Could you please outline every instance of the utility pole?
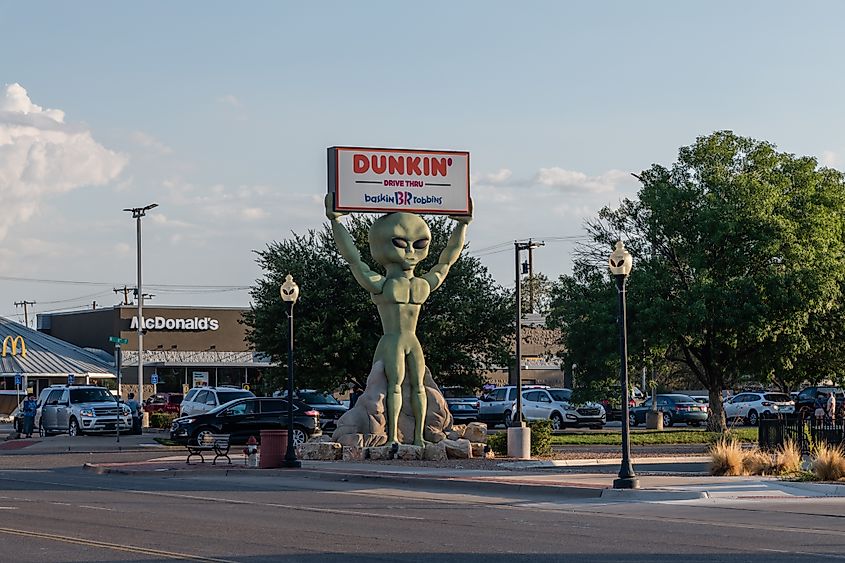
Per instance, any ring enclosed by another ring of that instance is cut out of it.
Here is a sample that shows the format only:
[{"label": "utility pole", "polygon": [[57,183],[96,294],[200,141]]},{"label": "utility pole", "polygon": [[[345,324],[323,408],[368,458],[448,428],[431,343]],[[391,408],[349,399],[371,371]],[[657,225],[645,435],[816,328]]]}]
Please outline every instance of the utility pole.
[{"label": "utility pole", "polygon": [[123,288],[113,288],[113,292],[117,294],[123,293],[124,298],[123,305],[129,305],[129,301],[128,299],[130,288],[125,285],[124,286]]},{"label": "utility pole", "polygon": [[534,247],[532,239],[529,239],[528,244],[528,253],[529,275],[529,313],[534,313],[534,299],[533,266],[533,251]]},{"label": "utility pole", "polygon": [[14,303],[16,307],[21,306],[23,307],[24,311],[25,322],[25,326],[29,327],[28,320],[28,306],[36,304],[36,302],[32,301],[28,301],[24,300],[24,301]]}]

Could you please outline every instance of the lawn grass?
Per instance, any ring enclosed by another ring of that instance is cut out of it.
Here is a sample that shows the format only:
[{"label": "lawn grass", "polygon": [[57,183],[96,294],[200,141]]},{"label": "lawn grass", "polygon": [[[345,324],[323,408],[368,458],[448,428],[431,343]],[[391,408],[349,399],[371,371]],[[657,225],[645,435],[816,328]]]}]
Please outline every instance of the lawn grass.
[{"label": "lawn grass", "polygon": [[171,440],[167,438],[157,437],[154,438],[154,442],[155,441],[162,445],[167,446],[179,446],[184,445],[172,440]]},{"label": "lawn grass", "polygon": [[[722,433],[713,432],[686,430],[668,430],[660,431],[646,430],[642,431],[636,430],[631,432],[631,445],[695,444],[707,444],[712,443],[723,437]],[[555,434],[552,438],[552,445],[621,445],[621,432],[580,432],[576,433]],[[730,431],[727,436],[732,437],[741,442],[756,442],[758,438],[757,428],[750,427],[748,428],[736,428]]]}]

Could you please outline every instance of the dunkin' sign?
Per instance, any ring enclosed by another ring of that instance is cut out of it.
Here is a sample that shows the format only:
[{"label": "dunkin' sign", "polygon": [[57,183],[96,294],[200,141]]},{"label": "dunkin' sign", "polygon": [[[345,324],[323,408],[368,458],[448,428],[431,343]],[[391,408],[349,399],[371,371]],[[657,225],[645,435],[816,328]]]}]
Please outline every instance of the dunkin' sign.
[{"label": "dunkin' sign", "polygon": [[378,212],[388,212],[401,211],[430,214],[449,214],[460,215],[469,213],[469,153],[464,151],[438,151],[403,149],[383,149],[348,147],[330,147],[328,151],[328,191],[334,193],[335,211]]}]

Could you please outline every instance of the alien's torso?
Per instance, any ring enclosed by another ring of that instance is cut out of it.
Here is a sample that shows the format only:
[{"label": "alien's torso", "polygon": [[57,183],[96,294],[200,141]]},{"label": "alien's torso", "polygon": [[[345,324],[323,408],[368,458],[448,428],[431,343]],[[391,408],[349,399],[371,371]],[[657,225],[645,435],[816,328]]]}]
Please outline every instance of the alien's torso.
[{"label": "alien's torso", "polygon": [[381,294],[372,294],[372,300],[376,305],[397,304],[401,304],[420,305],[426,301],[430,294],[430,286],[425,279],[417,277],[408,278],[387,278],[384,283]]}]

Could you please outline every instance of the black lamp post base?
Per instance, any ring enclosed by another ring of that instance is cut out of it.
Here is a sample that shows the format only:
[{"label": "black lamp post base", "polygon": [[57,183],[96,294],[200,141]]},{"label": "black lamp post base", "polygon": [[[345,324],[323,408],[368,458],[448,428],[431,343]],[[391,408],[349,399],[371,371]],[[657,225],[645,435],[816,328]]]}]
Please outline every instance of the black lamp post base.
[{"label": "black lamp post base", "polygon": [[613,489],[639,489],[640,487],[639,480],[635,477],[628,477],[626,478],[618,478],[613,481]]},{"label": "black lamp post base", "polygon": [[301,468],[302,466],[301,462],[300,461],[295,459],[291,460],[285,459],[282,464],[282,467],[287,468]]}]

